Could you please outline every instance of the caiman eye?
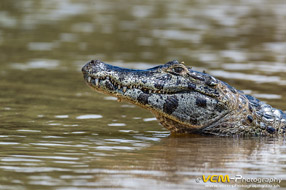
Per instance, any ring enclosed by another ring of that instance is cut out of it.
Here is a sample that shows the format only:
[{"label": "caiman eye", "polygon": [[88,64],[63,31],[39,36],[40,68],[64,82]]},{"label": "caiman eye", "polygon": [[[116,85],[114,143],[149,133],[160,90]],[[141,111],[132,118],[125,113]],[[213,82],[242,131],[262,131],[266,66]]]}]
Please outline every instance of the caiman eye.
[{"label": "caiman eye", "polygon": [[177,74],[181,74],[184,70],[184,68],[180,67],[174,67],[173,70],[173,72]]}]

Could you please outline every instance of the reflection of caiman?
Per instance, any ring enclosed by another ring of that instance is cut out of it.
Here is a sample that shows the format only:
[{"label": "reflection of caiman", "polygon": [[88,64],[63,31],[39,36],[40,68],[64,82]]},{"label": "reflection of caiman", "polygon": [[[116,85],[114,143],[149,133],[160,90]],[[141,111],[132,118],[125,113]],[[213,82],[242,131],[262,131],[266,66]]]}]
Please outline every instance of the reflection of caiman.
[{"label": "reflection of caiman", "polygon": [[237,90],[226,83],[219,80],[208,74],[195,71],[181,63],[174,61],[169,62],[164,65],[159,66],[145,70],[133,70],[109,65],[97,60],[92,60],[82,68],[85,80],[87,84],[97,91],[117,97],[120,100],[126,100],[149,110],[153,113],[163,126],[172,132],[177,133],[194,133],[227,136],[237,135],[242,136],[268,136],[285,135],[286,125],[286,114],[281,111],[270,106],[249,95]]}]

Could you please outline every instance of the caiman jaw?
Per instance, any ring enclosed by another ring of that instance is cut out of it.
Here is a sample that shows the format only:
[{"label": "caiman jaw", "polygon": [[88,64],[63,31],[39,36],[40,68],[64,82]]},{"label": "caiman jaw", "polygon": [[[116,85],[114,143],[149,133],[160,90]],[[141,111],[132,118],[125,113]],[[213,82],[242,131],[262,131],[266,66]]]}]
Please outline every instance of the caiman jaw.
[{"label": "caiman jaw", "polygon": [[124,85],[121,83],[116,79],[111,76],[107,76],[101,77],[94,76],[90,75],[92,76],[88,76],[86,80],[87,84],[98,91],[100,91],[107,94],[114,95],[118,96],[123,95],[123,96],[130,91],[141,91],[146,94],[156,93],[159,94],[171,94],[175,92],[168,92],[163,90],[155,89],[151,87],[147,88],[138,84],[132,83],[132,82],[128,84],[126,82]]},{"label": "caiman jaw", "polygon": [[188,132],[201,129],[219,120],[227,114],[228,110],[225,105],[221,104],[217,99],[219,95],[215,87],[217,83],[216,79],[206,74],[193,71],[177,61],[169,62],[163,65],[145,70],[135,70],[117,67],[109,65],[97,60],[92,60],[83,67],[82,70],[86,83],[92,88],[100,92],[117,97],[120,100],[126,100],[149,110],[155,115],[162,125],[173,132]]},{"label": "caiman jaw", "polygon": [[[190,83],[185,87],[174,88],[175,84],[170,88],[163,88],[164,84],[162,84],[164,80],[157,80],[152,83],[146,80],[148,78],[153,78],[152,73],[150,74],[150,70],[136,70],[121,68],[106,64],[97,60],[92,60],[83,67],[82,70],[86,83],[92,88],[98,91],[121,98],[120,96],[125,99],[129,99],[128,95],[134,91],[139,92],[139,91],[146,94],[172,94],[187,90],[191,90],[195,88],[195,85]],[[167,77],[165,78],[171,77],[166,75],[161,78]],[[139,74],[145,75],[143,77]],[[145,79],[141,79],[144,77]]]}]

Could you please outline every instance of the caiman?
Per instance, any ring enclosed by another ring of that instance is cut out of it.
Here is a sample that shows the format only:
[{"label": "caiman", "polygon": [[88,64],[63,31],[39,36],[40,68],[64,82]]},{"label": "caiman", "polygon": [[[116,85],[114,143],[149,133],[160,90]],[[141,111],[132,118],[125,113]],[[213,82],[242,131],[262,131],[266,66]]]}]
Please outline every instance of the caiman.
[{"label": "caiman", "polygon": [[98,60],[91,60],[82,69],[85,81],[89,86],[97,91],[116,97],[120,100],[125,100],[144,108],[150,110],[163,126],[173,133],[189,133],[224,136],[285,136],[286,120],[286,115],[283,111],[274,108],[250,95],[247,95],[224,82],[204,72],[198,72],[187,66],[183,63],[175,60],[162,65],[145,70],[139,70],[123,68],[107,64]]}]

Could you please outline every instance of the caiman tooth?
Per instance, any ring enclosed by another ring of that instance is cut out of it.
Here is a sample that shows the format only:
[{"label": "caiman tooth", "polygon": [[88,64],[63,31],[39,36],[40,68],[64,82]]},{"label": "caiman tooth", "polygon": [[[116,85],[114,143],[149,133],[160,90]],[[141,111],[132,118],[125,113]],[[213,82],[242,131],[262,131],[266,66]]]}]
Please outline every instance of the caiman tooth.
[{"label": "caiman tooth", "polygon": [[149,94],[153,93],[152,92],[152,90],[149,90]]},{"label": "caiman tooth", "polygon": [[90,83],[91,81],[91,77],[88,77],[87,81]]},{"label": "caiman tooth", "polygon": [[122,86],[118,85],[118,89],[121,89],[121,87]]},{"label": "caiman tooth", "polygon": [[98,88],[99,84],[99,79],[97,77],[95,80],[95,84]]},{"label": "caiman tooth", "polygon": [[125,93],[127,89],[127,87],[125,85],[123,88],[123,92]]}]

